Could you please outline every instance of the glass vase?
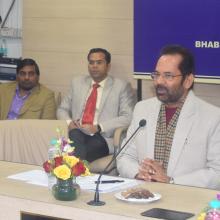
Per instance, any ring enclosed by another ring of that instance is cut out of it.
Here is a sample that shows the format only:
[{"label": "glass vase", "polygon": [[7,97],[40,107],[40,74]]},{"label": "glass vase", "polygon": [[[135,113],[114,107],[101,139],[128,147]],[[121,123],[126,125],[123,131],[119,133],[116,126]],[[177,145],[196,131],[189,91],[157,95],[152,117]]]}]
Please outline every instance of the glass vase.
[{"label": "glass vase", "polygon": [[58,179],[57,177],[57,182],[52,188],[52,192],[54,196],[57,200],[68,201],[76,200],[79,195],[80,189],[79,185],[75,183],[75,178],[70,178],[66,180]]},{"label": "glass vase", "polygon": [[48,180],[48,186],[49,190],[52,190],[53,185],[56,183],[56,178],[53,174],[49,173],[47,174]]}]

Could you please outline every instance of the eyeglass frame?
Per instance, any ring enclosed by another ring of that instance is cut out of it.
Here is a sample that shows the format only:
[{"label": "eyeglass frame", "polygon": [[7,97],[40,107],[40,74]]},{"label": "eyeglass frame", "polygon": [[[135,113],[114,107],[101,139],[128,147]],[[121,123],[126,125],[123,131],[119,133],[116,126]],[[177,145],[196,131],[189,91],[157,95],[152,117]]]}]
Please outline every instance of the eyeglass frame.
[{"label": "eyeglass frame", "polygon": [[171,81],[174,80],[175,77],[184,76],[181,74],[177,75],[173,75],[173,73],[169,72],[165,72],[162,74],[157,71],[153,71],[150,75],[152,79],[153,81],[154,79],[154,81],[159,79],[159,77],[161,77],[167,81]]}]

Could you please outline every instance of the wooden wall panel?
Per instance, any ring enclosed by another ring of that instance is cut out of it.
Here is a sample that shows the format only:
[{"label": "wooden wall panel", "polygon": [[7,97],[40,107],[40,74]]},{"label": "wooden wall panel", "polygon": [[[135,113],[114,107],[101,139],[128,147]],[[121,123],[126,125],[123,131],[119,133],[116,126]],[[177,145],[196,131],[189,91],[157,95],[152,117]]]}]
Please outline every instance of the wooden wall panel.
[{"label": "wooden wall panel", "polygon": [[87,53],[91,47],[105,47],[109,49],[112,53],[117,54],[122,54],[126,55],[128,54],[132,55],[132,47],[127,46],[132,42],[132,38],[130,34],[130,30],[132,26],[132,20],[111,20],[107,19],[103,20],[93,19],[57,19],[55,20],[46,18],[42,20],[43,19],[37,18],[27,18],[24,22],[25,29],[24,34],[25,50],[51,51],[58,53],[80,53],[82,52]]},{"label": "wooden wall panel", "polygon": [[133,16],[133,0],[36,0],[23,0],[24,4],[24,17],[54,18],[95,18],[111,18],[116,20],[123,19],[131,19]]}]

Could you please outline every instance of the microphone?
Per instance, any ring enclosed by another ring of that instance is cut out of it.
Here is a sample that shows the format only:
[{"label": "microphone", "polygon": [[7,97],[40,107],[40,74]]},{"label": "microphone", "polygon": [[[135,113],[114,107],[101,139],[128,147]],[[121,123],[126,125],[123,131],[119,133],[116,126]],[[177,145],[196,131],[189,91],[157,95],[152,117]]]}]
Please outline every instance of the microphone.
[{"label": "microphone", "polygon": [[105,203],[104,201],[100,201],[99,198],[99,185],[101,181],[100,180],[103,175],[107,170],[110,166],[116,159],[121,152],[127,145],[134,136],[138,131],[140,128],[145,126],[146,125],[146,121],[145,119],[141,119],[139,122],[139,125],[130,137],[119,150],[116,154],[107,165],[105,168],[100,174],[97,180],[96,184],[96,188],[95,192],[94,199],[88,202],[87,204],[93,206],[100,206],[105,205]]}]

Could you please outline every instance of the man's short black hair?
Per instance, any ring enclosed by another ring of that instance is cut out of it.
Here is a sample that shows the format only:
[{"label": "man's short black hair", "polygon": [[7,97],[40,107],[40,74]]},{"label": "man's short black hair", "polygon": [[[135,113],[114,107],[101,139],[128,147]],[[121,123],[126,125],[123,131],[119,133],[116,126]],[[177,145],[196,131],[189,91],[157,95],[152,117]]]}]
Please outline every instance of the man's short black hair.
[{"label": "man's short black hair", "polygon": [[26,59],[19,60],[17,64],[17,70],[16,68],[17,75],[21,69],[26,66],[34,66],[35,68],[36,74],[39,75],[40,75],[40,73],[38,65],[33,59],[29,58],[24,58]]},{"label": "man's short black hair", "polygon": [[160,57],[164,55],[172,55],[179,54],[182,58],[182,60],[179,65],[179,69],[181,72],[183,76],[183,79],[185,79],[187,75],[193,74],[193,75],[195,74],[195,70],[194,57],[190,51],[186,48],[183,47],[179,45],[168,45],[162,48],[160,53]]},{"label": "man's short black hair", "polygon": [[90,50],[87,57],[87,58],[89,62],[89,56],[93,53],[103,53],[105,56],[106,63],[109,64],[111,61],[111,55],[106,49],[100,48],[94,48]]}]

